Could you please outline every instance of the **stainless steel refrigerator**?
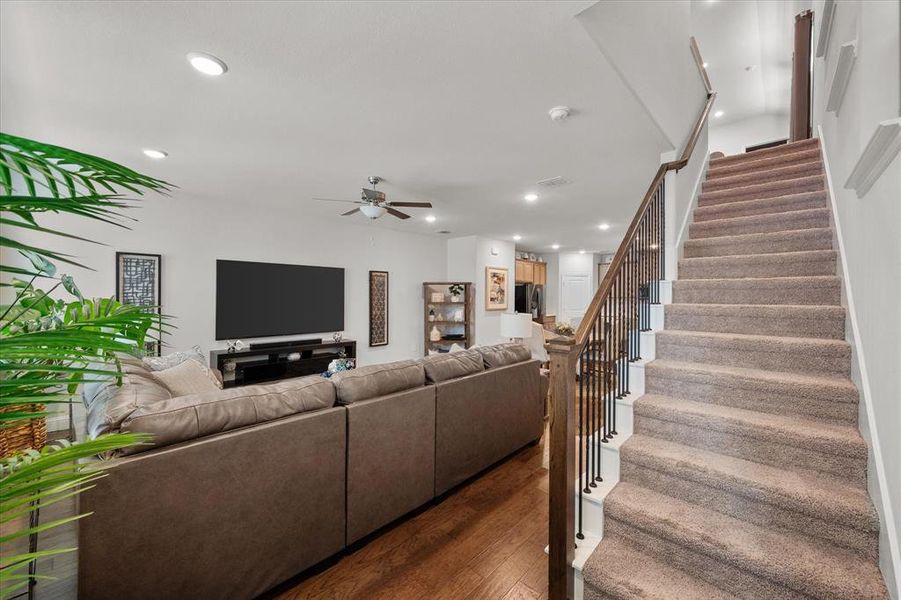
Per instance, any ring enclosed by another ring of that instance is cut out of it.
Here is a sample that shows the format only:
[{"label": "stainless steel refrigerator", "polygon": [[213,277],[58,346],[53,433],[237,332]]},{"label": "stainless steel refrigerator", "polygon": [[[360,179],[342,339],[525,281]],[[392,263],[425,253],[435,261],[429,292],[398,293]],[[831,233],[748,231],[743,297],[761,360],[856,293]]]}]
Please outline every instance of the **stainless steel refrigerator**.
[{"label": "stainless steel refrigerator", "polygon": [[535,321],[541,321],[545,315],[545,290],[543,285],[528,283],[524,283],[515,285],[515,310],[519,313],[530,313]]}]

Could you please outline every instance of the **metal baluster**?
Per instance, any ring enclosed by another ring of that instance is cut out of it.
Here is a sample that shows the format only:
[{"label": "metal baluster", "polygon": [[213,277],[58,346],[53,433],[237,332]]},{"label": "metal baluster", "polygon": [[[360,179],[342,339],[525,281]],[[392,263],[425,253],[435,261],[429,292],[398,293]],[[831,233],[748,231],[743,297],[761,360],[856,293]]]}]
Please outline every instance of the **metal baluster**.
[{"label": "metal baluster", "polygon": [[[596,425],[599,429],[603,429],[604,435],[602,442],[608,442],[610,438],[606,419],[603,412],[604,408],[603,401],[600,391],[605,372],[602,356],[600,356],[597,363],[599,367],[598,371],[600,376],[596,378],[596,395],[598,402],[598,411],[596,415],[598,421]],[[595,450],[597,455],[596,460],[599,468],[594,481],[602,481],[601,476],[601,457],[602,453],[600,444],[596,444]],[[595,320],[595,330],[598,336],[603,336],[603,318],[602,309],[598,314]],[[596,337],[596,351],[601,354],[600,339]]]},{"label": "metal baluster", "polygon": [[579,479],[578,494],[579,498],[577,515],[578,519],[577,533],[576,536],[579,539],[585,539],[582,531],[583,515],[583,509],[582,498],[585,474],[583,468],[583,449],[582,444],[585,443],[586,437],[584,434],[584,417],[585,407],[584,400],[585,394],[584,394],[586,378],[586,361],[585,350],[583,349],[580,355],[579,364],[579,428],[578,459]]},{"label": "metal baluster", "polygon": [[666,240],[665,235],[666,225],[665,180],[661,182],[660,192],[661,194],[661,232],[660,236],[661,240],[660,244],[661,262],[661,279],[666,280],[666,267],[665,263],[666,255],[666,250],[665,246]]}]

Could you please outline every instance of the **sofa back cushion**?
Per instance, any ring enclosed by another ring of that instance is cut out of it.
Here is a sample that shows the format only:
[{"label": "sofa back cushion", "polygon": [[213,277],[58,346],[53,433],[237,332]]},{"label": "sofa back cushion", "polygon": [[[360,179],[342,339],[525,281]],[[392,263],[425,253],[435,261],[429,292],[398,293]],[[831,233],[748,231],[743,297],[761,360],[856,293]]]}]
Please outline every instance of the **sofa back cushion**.
[{"label": "sofa back cushion", "polygon": [[[238,387],[171,398],[140,407],[122,421],[121,431],[153,434],[152,447],[159,447],[260,423],[295,414],[332,407],[335,403],[335,389],[329,380],[315,375],[279,381],[269,384]],[[145,446],[127,449],[123,454],[138,452],[149,448]]]},{"label": "sofa back cushion", "polygon": [[513,364],[526,361],[531,359],[531,352],[524,344],[510,342],[489,346],[481,346],[476,349],[481,353],[486,368],[494,368]]},{"label": "sofa back cushion", "polygon": [[125,419],[140,407],[169,399],[173,396],[169,390],[152,376],[151,372],[141,360],[127,355],[118,355],[122,371],[121,387],[115,377],[115,365],[91,365],[95,368],[108,370],[112,373],[108,379],[85,383],[82,387],[82,394],[87,414],[86,421],[88,435],[93,438],[105,433],[117,431]]},{"label": "sofa back cushion", "polygon": [[424,368],[426,380],[430,383],[436,383],[477,373],[485,369],[482,354],[476,349],[470,349],[461,351],[434,355],[421,359]]},{"label": "sofa back cushion", "polygon": [[152,377],[166,387],[171,393],[173,397],[217,391],[222,389],[222,384],[211,370],[197,361],[189,359],[167,369],[152,371]]},{"label": "sofa back cushion", "polygon": [[336,389],[338,404],[347,404],[378,397],[425,385],[425,375],[423,366],[419,361],[405,360],[395,362],[362,367],[347,371],[338,372],[330,378]]}]

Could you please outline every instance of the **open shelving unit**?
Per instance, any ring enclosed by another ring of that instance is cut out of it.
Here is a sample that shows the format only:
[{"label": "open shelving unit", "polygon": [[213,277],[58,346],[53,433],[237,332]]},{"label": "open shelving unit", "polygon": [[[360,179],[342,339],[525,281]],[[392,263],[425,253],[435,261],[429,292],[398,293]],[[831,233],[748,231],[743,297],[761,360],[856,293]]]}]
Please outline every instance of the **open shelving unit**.
[{"label": "open shelving unit", "polygon": [[[423,282],[424,354],[428,356],[429,350],[449,350],[452,344],[456,343],[468,348],[475,344],[474,298],[474,288],[472,282],[449,281],[445,282]],[[458,301],[453,300],[448,287],[456,284],[462,285],[464,289]],[[439,341],[431,340],[431,332],[434,326],[443,334]],[[437,300],[439,294],[442,300]]]}]

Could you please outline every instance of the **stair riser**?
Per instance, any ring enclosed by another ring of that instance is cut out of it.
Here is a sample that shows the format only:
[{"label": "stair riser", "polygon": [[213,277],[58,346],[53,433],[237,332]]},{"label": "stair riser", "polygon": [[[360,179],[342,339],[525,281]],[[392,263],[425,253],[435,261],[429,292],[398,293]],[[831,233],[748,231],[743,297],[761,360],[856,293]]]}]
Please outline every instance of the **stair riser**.
[{"label": "stair riser", "polygon": [[748,600],[757,600],[761,598],[785,600],[809,600],[810,597],[771,580],[735,566],[716,556],[710,556],[678,542],[655,534],[659,533],[646,523],[634,524],[611,510],[605,513],[605,530],[611,535],[625,537],[643,552],[716,586],[740,598]]},{"label": "stair riser", "polygon": [[762,170],[756,170],[725,177],[708,178],[702,185],[702,192],[708,192],[732,189],[771,182],[783,181],[822,174],[823,170],[822,164],[818,161],[794,165],[781,165],[775,168]]},{"label": "stair riser", "polygon": [[679,303],[752,304],[839,305],[841,298],[840,284],[836,281],[833,285],[813,285],[805,282],[797,283],[789,281],[756,285],[747,285],[741,280],[728,281],[724,283],[698,280],[674,282],[673,293],[674,302]]},{"label": "stair riser", "polygon": [[[636,413],[635,433],[642,434],[733,457],[794,471],[835,478],[847,484],[866,486],[866,456],[855,456],[847,454],[828,454],[809,447],[780,442],[779,438],[750,427],[742,435],[734,426],[728,431],[706,427],[699,421],[693,426],[683,422],[676,422],[655,418],[644,414]],[[718,424],[728,429],[728,424]],[[793,441],[786,437],[785,442]]]},{"label": "stair riser", "polygon": [[[825,229],[823,233],[807,231],[798,232],[799,235],[776,240],[763,239],[759,240],[730,241],[726,243],[698,243],[698,240],[686,242],[683,248],[684,258],[709,257],[764,254],[801,251],[832,250],[832,239],[831,230]],[[716,238],[711,238],[709,242],[714,242]]]},{"label": "stair riser", "polygon": [[828,201],[824,193],[814,193],[775,199],[757,200],[746,202],[739,202],[713,206],[705,208],[697,208],[693,216],[693,222],[697,223],[706,221],[756,215],[781,213],[811,209],[828,208]]},{"label": "stair riser", "polygon": [[706,207],[730,203],[764,199],[808,192],[820,192],[826,190],[823,176],[816,176],[790,180],[783,182],[775,182],[726,190],[701,193],[698,200],[698,207]]},{"label": "stair riser", "polygon": [[711,180],[740,175],[746,173],[804,164],[820,160],[820,154],[818,148],[813,150],[799,151],[772,158],[741,162],[724,166],[712,166],[707,173],[707,179]]},{"label": "stair riser", "polygon": [[776,254],[750,257],[691,260],[679,261],[678,273],[680,279],[732,279],[754,277],[768,278],[773,277],[821,276],[836,275],[836,260],[834,255],[811,257],[806,256],[798,258],[788,257],[780,263]]},{"label": "stair riser", "polygon": [[833,339],[844,339],[845,326],[843,317],[811,318],[786,318],[766,316],[744,316],[740,313],[726,316],[718,316],[678,313],[668,313],[666,317],[666,328],[670,330],[701,331],[721,333],[731,333]]},{"label": "stair riser", "polygon": [[719,365],[815,375],[850,376],[850,352],[840,355],[819,352],[814,348],[798,347],[791,351],[762,345],[737,345],[733,347],[712,347],[693,339],[691,344],[668,337],[659,336],[656,351],[658,358]]},{"label": "stair riser", "polygon": [[710,169],[718,169],[725,166],[735,166],[739,165],[746,166],[752,163],[756,163],[761,160],[768,160],[777,158],[781,159],[802,152],[819,151],[818,141],[814,139],[801,142],[789,144],[742,154],[733,155],[711,160],[710,165]]},{"label": "stair riser", "polygon": [[831,389],[826,386],[801,390],[795,386],[766,381],[748,380],[726,376],[710,376],[695,373],[675,372],[665,369],[655,369],[653,364],[646,368],[645,385],[647,393],[663,395],[778,415],[793,415],[841,424],[857,424],[858,410],[856,393],[845,389]]},{"label": "stair riser", "polygon": [[815,211],[801,211],[772,215],[767,215],[693,223],[689,227],[689,236],[692,240],[723,236],[729,236],[759,233],[766,233],[831,227],[828,211],[823,210]]},{"label": "stair riser", "polygon": [[859,529],[837,522],[829,515],[810,515],[765,501],[765,496],[756,498],[737,492],[733,483],[725,479],[716,479],[716,473],[705,474],[706,480],[687,477],[682,474],[657,468],[643,457],[632,457],[624,452],[621,473],[622,480],[648,488],[684,501],[715,508],[719,512],[763,527],[790,530],[813,542],[824,541],[847,549],[866,559],[878,560],[878,533]]}]

